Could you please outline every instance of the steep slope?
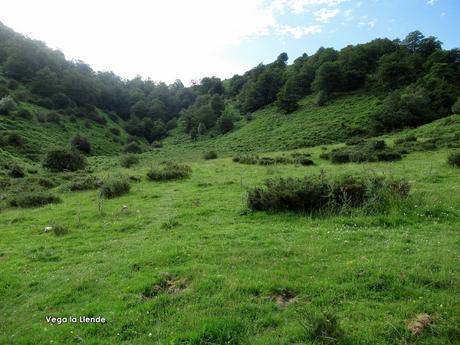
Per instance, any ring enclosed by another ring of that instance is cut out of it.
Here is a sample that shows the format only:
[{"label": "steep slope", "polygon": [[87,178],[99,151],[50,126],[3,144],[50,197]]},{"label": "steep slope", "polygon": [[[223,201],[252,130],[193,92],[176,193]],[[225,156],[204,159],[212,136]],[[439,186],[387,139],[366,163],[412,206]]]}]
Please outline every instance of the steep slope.
[{"label": "steep slope", "polygon": [[178,133],[174,136],[165,140],[166,148],[171,145],[182,145],[190,149],[214,149],[222,153],[241,152],[265,152],[313,146],[317,145],[341,142],[353,136],[369,132],[370,128],[370,116],[379,107],[380,101],[374,96],[363,93],[353,93],[349,94],[343,94],[333,99],[326,105],[322,107],[315,105],[313,96],[306,97],[301,100],[299,109],[291,114],[283,114],[274,106],[269,106],[252,114],[252,121],[242,120],[237,123],[235,130],[225,135],[213,138],[209,137],[204,137],[194,141]]}]

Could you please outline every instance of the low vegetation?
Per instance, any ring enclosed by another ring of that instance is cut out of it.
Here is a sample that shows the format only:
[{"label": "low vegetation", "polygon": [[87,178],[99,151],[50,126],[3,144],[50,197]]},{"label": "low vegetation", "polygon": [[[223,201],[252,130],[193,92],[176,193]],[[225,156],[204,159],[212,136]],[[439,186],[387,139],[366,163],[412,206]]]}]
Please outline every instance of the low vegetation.
[{"label": "low vegetation", "polygon": [[77,171],[85,168],[87,163],[85,157],[78,152],[73,150],[64,150],[54,150],[47,153],[43,161],[43,167],[53,172]]},{"label": "low vegetation", "polygon": [[24,192],[13,196],[9,201],[11,206],[25,208],[40,207],[49,204],[53,204],[61,202],[61,200],[58,196],[45,192]]},{"label": "low vegetation", "polygon": [[159,166],[150,169],[147,174],[147,178],[151,181],[163,181],[184,179],[189,177],[191,173],[191,169],[188,165],[180,164],[173,162],[167,161],[169,162],[165,162]]},{"label": "low vegetation", "polygon": [[350,208],[360,207],[368,211],[382,211],[392,202],[407,197],[410,187],[407,181],[386,179],[378,176],[346,176],[332,180],[321,175],[314,177],[310,176],[302,178],[280,178],[267,180],[264,187],[259,187],[249,190],[247,202],[248,208],[254,211],[298,211],[310,213],[322,210],[332,213]]},{"label": "low vegetation", "polygon": [[99,196],[110,199],[129,193],[130,189],[130,184],[128,178],[124,176],[118,175],[120,176],[112,176],[105,179],[99,189]]}]

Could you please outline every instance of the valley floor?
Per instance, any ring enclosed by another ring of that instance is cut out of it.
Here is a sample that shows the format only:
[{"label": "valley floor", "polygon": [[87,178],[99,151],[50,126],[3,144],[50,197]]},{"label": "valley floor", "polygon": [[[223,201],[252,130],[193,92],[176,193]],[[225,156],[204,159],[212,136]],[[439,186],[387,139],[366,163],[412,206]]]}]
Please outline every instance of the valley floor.
[{"label": "valley floor", "polygon": [[[95,169],[102,177],[109,170],[142,176],[142,182],[133,183],[130,194],[98,204],[95,191],[62,194],[63,203],[32,209],[7,209],[0,214],[0,344],[67,344],[80,341],[85,344],[310,344],[318,343],[339,344],[458,344],[460,340],[460,238],[459,234],[460,182],[458,171],[446,164],[447,150],[413,153],[396,163],[350,164],[335,166],[319,158],[321,147],[302,150],[311,154],[317,165],[312,167],[281,165],[267,167],[242,165],[225,158],[210,161],[198,160],[190,163],[193,171],[190,179],[173,182],[149,182],[144,178],[151,161],[133,170],[112,167],[110,162],[99,160]],[[370,216],[344,215],[325,217],[287,213],[244,213],[246,190],[270,177],[318,174],[322,171],[329,175],[367,171],[408,179],[412,185],[413,208],[409,210],[393,210],[388,214]],[[71,323],[49,324],[45,316],[105,317],[106,324]],[[420,336],[414,336],[407,329],[408,323],[421,313],[428,313],[434,322]],[[72,230],[66,236],[56,236],[44,231],[45,226],[62,223]],[[324,328],[330,338],[321,337],[321,324]]]}]

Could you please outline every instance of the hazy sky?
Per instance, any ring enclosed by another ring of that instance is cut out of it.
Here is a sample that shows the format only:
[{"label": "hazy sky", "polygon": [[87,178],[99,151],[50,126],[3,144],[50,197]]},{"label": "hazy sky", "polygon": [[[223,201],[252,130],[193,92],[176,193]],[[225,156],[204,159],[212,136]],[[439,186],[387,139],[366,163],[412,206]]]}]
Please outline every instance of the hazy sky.
[{"label": "hazy sky", "polygon": [[362,43],[377,37],[402,38],[409,32],[419,28],[425,35],[435,35],[445,43],[444,48],[460,47],[460,31],[458,21],[460,17],[460,0],[273,0],[269,1],[255,0],[129,0],[0,0],[0,21],[21,33],[46,42],[51,48],[59,48],[70,59],[81,59],[97,70],[111,70],[125,78],[131,78],[138,74],[145,78],[170,82],[180,78],[184,83],[207,76],[229,77],[236,73],[241,73],[261,62],[267,63],[273,61],[279,53],[286,51],[292,60],[305,52],[312,54],[321,46],[333,47],[338,49],[350,44]]}]

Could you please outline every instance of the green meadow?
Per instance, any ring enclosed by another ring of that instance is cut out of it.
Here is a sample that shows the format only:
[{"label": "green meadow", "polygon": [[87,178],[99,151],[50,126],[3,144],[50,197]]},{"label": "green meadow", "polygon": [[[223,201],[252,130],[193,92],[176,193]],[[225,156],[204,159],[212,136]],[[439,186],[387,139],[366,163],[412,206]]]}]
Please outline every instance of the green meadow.
[{"label": "green meadow", "polygon": [[[86,344],[453,344],[460,342],[459,313],[460,245],[458,233],[460,201],[460,187],[457,169],[447,164],[448,149],[409,153],[402,161],[335,165],[319,158],[324,146],[294,151],[309,153],[316,166],[281,164],[266,166],[237,164],[228,157],[205,161],[201,158],[184,158],[168,154],[169,159],[181,158],[193,169],[189,178],[175,181],[156,182],[145,179],[149,168],[163,158],[155,153],[142,154],[140,164],[129,169],[121,168],[117,159],[96,157],[89,162],[98,177],[117,174],[141,177],[139,182],[131,182],[130,193],[111,199],[102,199],[93,191],[58,193],[63,202],[32,209],[5,208],[0,215],[2,238],[0,245],[1,276],[0,281],[0,344],[66,344],[80,341]],[[406,178],[412,184],[408,201],[379,214],[368,215],[361,212],[327,215],[300,213],[248,212],[246,206],[247,191],[267,179],[285,176],[300,177],[321,174],[328,176],[364,173]],[[49,324],[45,316],[64,317],[74,316],[105,317],[105,324],[66,323]],[[420,335],[413,335],[406,326],[420,313],[428,313],[434,322]],[[58,225],[68,230],[63,234],[44,229]],[[267,156],[287,155],[293,152],[275,152]]]}]

